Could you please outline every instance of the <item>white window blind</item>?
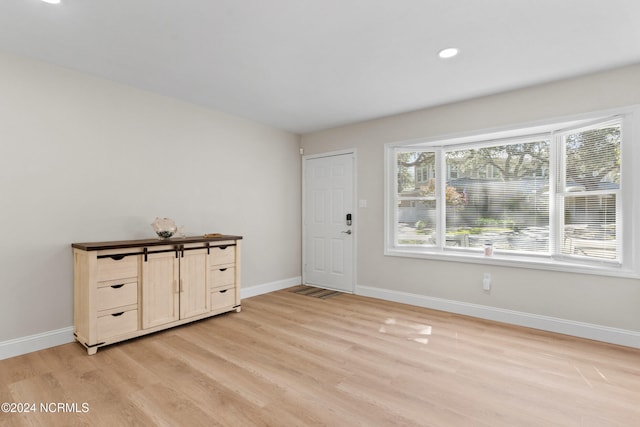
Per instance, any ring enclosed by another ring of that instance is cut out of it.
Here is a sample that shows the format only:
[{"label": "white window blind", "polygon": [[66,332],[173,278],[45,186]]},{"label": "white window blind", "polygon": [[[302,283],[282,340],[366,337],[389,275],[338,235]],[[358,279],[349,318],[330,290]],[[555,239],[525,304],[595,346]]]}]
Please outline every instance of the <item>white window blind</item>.
[{"label": "white window blind", "polygon": [[621,150],[621,122],[617,120],[572,131],[561,135],[561,142],[564,158],[564,173],[558,192],[564,215],[563,219],[561,250],[563,255],[614,260],[620,260],[620,236],[621,218],[619,218]]},{"label": "white window blind", "polygon": [[640,217],[634,210],[634,198],[640,197],[640,189],[634,181],[640,173],[633,170],[634,159],[640,165],[640,144],[633,145],[630,132],[632,122],[640,128],[640,116],[635,109],[618,116],[599,119],[584,119],[476,135],[387,146],[386,226],[385,253],[391,255],[478,260],[487,263],[484,248],[490,244],[493,250],[492,263],[520,262],[530,265],[552,265],[554,269],[630,274],[640,275],[635,242],[640,240]]},{"label": "white window blind", "polygon": [[445,189],[446,215],[446,246],[475,248],[490,244],[496,250],[535,252],[549,252],[549,194],[548,190],[549,150],[549,138],[530,141],[503,141],[496,145],[470,149],[444,151],[448,170],[457,170],[456,176],[447,176]]}]

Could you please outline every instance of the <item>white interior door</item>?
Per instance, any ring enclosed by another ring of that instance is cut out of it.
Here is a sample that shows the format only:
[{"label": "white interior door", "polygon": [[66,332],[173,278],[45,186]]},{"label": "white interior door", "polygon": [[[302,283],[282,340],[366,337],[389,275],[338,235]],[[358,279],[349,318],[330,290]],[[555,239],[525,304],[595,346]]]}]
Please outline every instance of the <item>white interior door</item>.
[{"label": "white interior door", "polygon": [[[353,215],[354,193],[354,154],[350,153],[324,157],[304,158],[304,229],[303,256],[304,282],[311,285],[349,292],[354,291],[354,222],[357,218]],[[351,218],[351,224],[348,223],[347,217]]]}]

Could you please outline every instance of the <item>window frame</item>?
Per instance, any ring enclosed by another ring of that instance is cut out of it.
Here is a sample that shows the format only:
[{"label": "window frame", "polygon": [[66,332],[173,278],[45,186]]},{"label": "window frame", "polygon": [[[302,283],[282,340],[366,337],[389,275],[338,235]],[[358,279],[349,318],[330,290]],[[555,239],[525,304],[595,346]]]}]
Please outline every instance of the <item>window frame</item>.
[{"label": "window frame", "polygon": [[[633,215],[640,207],[640,171],[635,171],[640,165],[640,132],[634,131],[640,128],[640,105],[573,116],[555,118],[538,122],[437,137],[395,142],[385,144],[384,231],[384,255],[417,258],[539,269],[611,276],[640,278],[640,215]],[[446,163],[444,154],[446,150],[498,145],[501,140],[508,141],[533,138],[541,135],[550,135],[549,194],[549,253],[520,252],[496,253],[490,257],[484,256],[483,252],[446,246],[446,230],[440,225],[435,228],[435,246],[403,245],[396,244],[396,233],[398,216],[397,172],[397,152],[431,151],[436,153],[436,223],[441,225],[446,206],[441,199],[446,186]],[[619,119],[622,125],[620,188],[615,190],[617,223],[621,228],[616,230],[619,260],[613,261],[602,258],[577,257],[562,253],[562,243],[564,212],[564,199],[560,191],[564,181],[564,145],[559,142],[560,138],[573,130]]]},{"label": "window frame", "polygon": [[[561,130],[556,132],[556,155],[559,161],[556,168],[557,174],[555,189],[555,198],[560,220],[557,225],[558,239],[554,242],[557,246],[554,251],[559,259],[565,258],[569,260],[576,259],[575,255],[563,254],[561,238],[564,232],[565,218],[564,214],[567,200],[573,198],[593,196],[599,196],[614,195],[616,199],[616,236],[621,236],[616,241],[616,251],[619,256],[618,264],[622,265],[624,256],[624,244],[627,239],[624,233],[626,220],[622,212],[625,197],[623,191],[625,186],[623,176],[627,161],[621,161],[621,171],[620,188],[600,190],[585,190],[581,192],[573,192],[568,190],[566,179],[566,167],[567,163],[566,154],[566,136],[579,131],[584,131],[592,128],[596,125],[604,126],[610,123],[620,123],[622,135],[620,148],[621,152],[620,156],[621,160],[625,151],[624,145],[626,124],[624,115],[619,115],[607,120],[601,120]],[[599,259],[603,263],[612,263],[604,259]],[[590,261],[596,264],[597,257]],[[583,259],[579,256],[578,260]]]}]

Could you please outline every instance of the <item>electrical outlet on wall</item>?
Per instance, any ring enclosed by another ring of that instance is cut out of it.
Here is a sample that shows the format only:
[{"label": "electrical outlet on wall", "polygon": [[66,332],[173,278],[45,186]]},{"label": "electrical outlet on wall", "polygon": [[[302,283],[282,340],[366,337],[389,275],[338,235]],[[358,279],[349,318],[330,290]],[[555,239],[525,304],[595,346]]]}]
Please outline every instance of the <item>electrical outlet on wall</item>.
[{"label": "electrical outlet on wall", "polygon": [[485,291],[490,291],[491,287],[491,277],[490,273],[484,273],[483,278],[482,284],[484,292]]}]

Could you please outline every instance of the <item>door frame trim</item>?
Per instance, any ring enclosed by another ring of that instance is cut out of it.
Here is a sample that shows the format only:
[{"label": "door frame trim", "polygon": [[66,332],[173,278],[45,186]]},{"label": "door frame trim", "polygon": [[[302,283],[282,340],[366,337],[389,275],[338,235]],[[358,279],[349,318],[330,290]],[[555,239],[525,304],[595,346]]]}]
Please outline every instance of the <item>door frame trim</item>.
[{"label": "door frame trim", "polygon": [[356,218],[352,227],[353,232],[352,265],[352,282],[350,286],[350,293],[355,293],[357,278],[357,261],[358,247],[357,243],[359,218],[359,213],[355,211],[358,209],[357,188],[357,148],[345,149],[302,156],[302,208],[301,231],[302,239],[301,243],[302,247],[302,283],[306,285],[306,273],[305,269],[306,261],[306,229],[305,225],[306,209],[306,162],[313,159],[346,155],[351,155],[353,160],[352,176],[353,190],[352,198],[353,202],[353,213]]}]

